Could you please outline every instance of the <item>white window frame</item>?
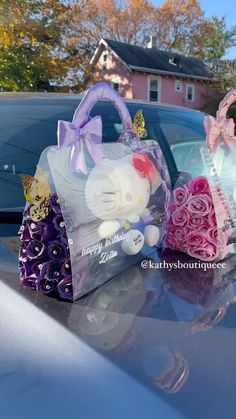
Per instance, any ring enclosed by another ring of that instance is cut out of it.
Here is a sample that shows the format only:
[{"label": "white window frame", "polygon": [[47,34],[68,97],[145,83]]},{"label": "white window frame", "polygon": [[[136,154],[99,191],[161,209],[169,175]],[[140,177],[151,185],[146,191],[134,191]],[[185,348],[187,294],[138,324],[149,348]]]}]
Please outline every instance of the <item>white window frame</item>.
[{"label": "white window frame", "polygon": [[[148,84],[147,99],[148,101],[153,102],[160,103],[161,101],[161,78],[160,76],[150,75],[148,78]],[[150,100],[150,92],[151,80],[157,80],[158,82],[157,93],[158,91],[158,100],[156,101]]]},{"label": "white window frame", "polygon": [[[186,96],[186,101],[190,102],[194,102],[195,98],[195,85],[193,84],[187,84],[186,87],[186,93],[185,98]],[[191,87],[192,89],[192,99],[188,99],[188,88]]]},{"label": "white window frame", "polygon": [[[183,84],[182,80],[175,80],[175,92],[182,93],[183,91]],[[177,85],[181,86],[180,87],[180,89],[177,89]]]},{"label": "white window frame", "polygon": [[121,84],[121,79],[118,77],[117,77],[111,80],[112,87],[114,83],[118,83],[118,92],[120,92]]},{"label": "white window frame", "polygon": [[[108,52],[106,51],[104,51],[102,55],[102,68],[104,71],[108,69]],[[106,60],[105,58],[106,56]]]}]

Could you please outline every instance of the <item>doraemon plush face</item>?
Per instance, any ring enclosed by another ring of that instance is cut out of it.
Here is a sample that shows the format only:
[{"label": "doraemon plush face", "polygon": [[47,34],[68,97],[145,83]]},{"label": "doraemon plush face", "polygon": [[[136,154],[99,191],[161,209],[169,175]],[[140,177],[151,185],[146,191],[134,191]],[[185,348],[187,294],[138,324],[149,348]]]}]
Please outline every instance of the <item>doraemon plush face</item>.
[{"label": "doraemon plush face", "polygon": [[142,213],[148,204],[151,188],[160,186],[160,177],[153,163],[144,155],[138,153],[121,159],[113,160],[104,159],[92,170],[87,179],[85,193],[86,201],[89,209],[96,217],[102,220],[112,220],[134,218]]}]

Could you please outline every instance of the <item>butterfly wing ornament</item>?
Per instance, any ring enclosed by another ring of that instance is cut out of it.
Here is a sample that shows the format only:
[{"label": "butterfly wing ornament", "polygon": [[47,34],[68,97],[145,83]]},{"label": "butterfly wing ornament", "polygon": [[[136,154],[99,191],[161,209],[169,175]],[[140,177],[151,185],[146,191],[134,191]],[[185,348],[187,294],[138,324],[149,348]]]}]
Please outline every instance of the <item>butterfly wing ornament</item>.
[{"label": "butterfly wing ornament", "polygon": [[134,117],[133,123],[132,126],[133,131],[134,131],[138,138],[144,138],[147,136],[147,132],[145,128],[145,122],[142,109],[141,109],[137,111]]},{"label": "butterfly wing ornament", "polygon": [[49,209],[48,200],[51,194],[51,190],[47,180],[46,174],[40,166],[37,166],[36,178],[30,175],[24,174],[20,175],[21,180],[23,185],[24,194],[27,202],[31,203],[30,214],[32,220],[36,222],[40,221],[46,217],[49,213]]}]

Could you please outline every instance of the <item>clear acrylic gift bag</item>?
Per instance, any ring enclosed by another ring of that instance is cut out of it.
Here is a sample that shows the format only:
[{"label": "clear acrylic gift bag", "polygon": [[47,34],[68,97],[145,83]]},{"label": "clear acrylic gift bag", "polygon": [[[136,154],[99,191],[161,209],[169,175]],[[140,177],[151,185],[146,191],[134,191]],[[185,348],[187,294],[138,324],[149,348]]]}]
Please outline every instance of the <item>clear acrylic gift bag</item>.
[{"label": "clear acrylic gift bag", "polygon": [[[93,86],[84,97],[74,115],[73,122],[58,121],[58,147],[49,147],[42,153],[36,178],[40,181],[40,175],[44,176],[51,191],[45,199],[49,214],[58,234],[56,238],[45,236],[43,251],[40,245],[39,254],[35,251],[29,255],[29,249],[32,244],[24,229],[24,223],[33,207],[26,206],[21,237],[22,242],[20,264],[22,281],[25,285],[29,284],[38,291],[49,292],[74,300],[87,293],[155,251],[156,247],[161,245],[165,233],[163,228],[170,195],[168,172],[159,146],[153,140],[141,141],[133,130],[132,123],[127,107],[117,92],[107,84],[102,82]],[[97,101],[103,99],[110,100],[119,112],[123,128],[119,141],[111,143],[102,143],[102,123],[100,115],[90,118],[90,111]],[[56,266],[53,256],[53,249],[63,255]],[[46,217],[32,224],[48,223]],[[26,270],[27,263],[31,266],[35,263],[34,271]],[[30,220],[26,224],[31,236]],[[52,241],[56,241],[57,247],[52,249]],[[50,247],[50,257],[47,251]],[[64,249],[60,249],[63,243]]]},{"label": "clear acrylic gift bag", "polygon": [[[226,116],[230,105],[236,100],[236,91],[230,91],[220,104],[215,118],[209,115],[205,117],[206,143],[200,147],[200,155],[204,164],[203,169],[198,176],[187,179],[181,175],[175,185],[172,198],[168,208],[168,220],[166,226],[166,236],[165,245],[170,248],[180,250],[200,260],[211,261],[221,260],[232,252],[236,236],[236,171],[235,167],[236,149],[236,138],[234,132],[234,120]],[[185,170],[191,174],[192,156],[185,163]]]}]

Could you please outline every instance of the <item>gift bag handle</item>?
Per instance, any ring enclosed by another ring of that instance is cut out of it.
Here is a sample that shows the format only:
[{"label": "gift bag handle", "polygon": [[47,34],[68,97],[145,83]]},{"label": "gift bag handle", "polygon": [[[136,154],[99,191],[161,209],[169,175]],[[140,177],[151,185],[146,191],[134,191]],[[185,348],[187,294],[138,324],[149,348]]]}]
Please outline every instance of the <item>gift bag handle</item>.
[{"label": "gift bag handle", "polygon": [[207,144],[211,152],[215,152],[220,141],[222,141],[230,147],[231,147],[236,139],[234,134],[234,130],[235,126],[233,118],[227,118],[227,112],[231,104],[236,101],[236,90],[233,90],[226,94],[226,95],[219,105],[218,110],[216,114],[216,118],[208,114],[205,118],[204,124],[206,132],[206,138]]},{"label": "gift bag handle", "polygon": [[234,90],[232,90],[226,94],[226,95],[220,103],[218,108],[217,115],[218,116],[222,117],[224,116],[226,117],[227,112],[229,108],[236,100],[236,89]]},{"label": "gift bag handle", "polygon": [[76,125],[83,126],[89,119],[90,113],[95,104],[100,100],[105,99],[110,100],[118,111],[123,127],[123,132],[121,135],[132,130],[132,122],[130,114],[128,109],[122,98],[108,83],[104,82],[99,82],[91,87],[83,98],[75,112],[73,118],[73,123]]}]

